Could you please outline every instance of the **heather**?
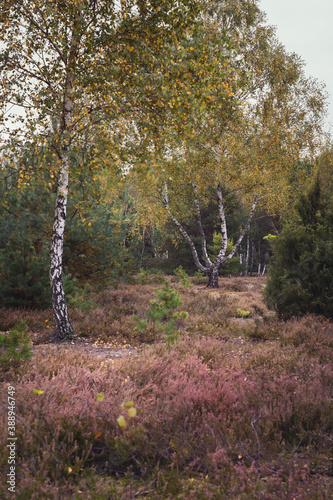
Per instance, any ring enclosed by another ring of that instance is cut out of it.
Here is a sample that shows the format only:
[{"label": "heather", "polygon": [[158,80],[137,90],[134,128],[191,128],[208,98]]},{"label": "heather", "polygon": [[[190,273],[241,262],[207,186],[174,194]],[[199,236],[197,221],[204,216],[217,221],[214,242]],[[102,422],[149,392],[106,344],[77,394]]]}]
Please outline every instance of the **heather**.
[{"label": "heather", "polygon": [[[333,376],[332,360],[333,328],[331,322],[319,316],[308,316],[282,323],[262,304],[261,291],[265,282],[263,278],[240,278],[224,279],[219,290],[212,291],[192,282],[190,287],[182,285],[177,277],[169,278],[170,288],[179,294],[183,302],[178,310],[188,312],[188,318],[180,324],[173,343],[169,343],[163,328],[148,332],[135,330],[134,316],[144,319],[154,294],[164,286],[158,282],[123,286],[116,290],[106,290],[94,296],[99,307],[83,312],[80,308],[72,311],[78,333],[87,342],[105,345],[112,342],[127,343],[137,348],[138,356],[100,361],[93,353],[83,355],[70,344],[45,344],[43,351],[35,351],[34,356],[11,371],[2,372],[2,394],[6,394],[8,384],[15,385],[17,406],[17,450],[18,458],[17,491],[20,498],[132,499],[137,498],[165,499],[232,498],[327,498],[332,487],[332,457],[331,453],[333,418],[332,406]],[[53,334],[48,325],[48,312],[25,311],[25,320],[32,338],[45,342]],[[7,435],[6,409],[2,406],[1,434],[4,448]],[[19,310],[8,310],[1,320],[9,326]],[[3,483],[1,495],[9,499],[9,492]],[[246,317],[240,316],[236,309],[250,312]],[[6,469],[6,454],[3,454],[1,468]]]}]

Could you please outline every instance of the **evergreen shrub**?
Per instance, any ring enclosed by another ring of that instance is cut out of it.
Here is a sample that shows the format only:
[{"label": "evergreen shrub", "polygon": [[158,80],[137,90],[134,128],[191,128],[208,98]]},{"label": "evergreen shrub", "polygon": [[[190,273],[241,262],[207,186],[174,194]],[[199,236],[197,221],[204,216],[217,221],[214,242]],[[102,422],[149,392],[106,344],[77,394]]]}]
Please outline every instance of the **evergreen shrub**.
[{"label": "evergreen shrub", "polygon": [[188,313],[184,311],[178,312],[174,311],[183,304],[179,294],[177,294],[175,290],[171,288],[167,280],[160,291],[156,290],[156,294],[157,300],[154,299],[150,301],[150,307],[146,312],[146,319],[144,319],[134,316],[133,319],[136,325],[134,328],[134,334],[136,330],[144,334],[149,334],[150,332],[153,336],[159,331],[163,331],[167,337],[168,343],[172,343],[178,338],[178,329],[179,323],[188,317]]},{"label": "evergreen shrub", "polygon": [[5,373],[12,368],[17,369],[22,362],[31,358],[32,354],[30,347],[30,338],[25,324],[22,320],[17,326],[5,333],[0,333],[0,357],[1,373]]},{"label": "evergreen shrub", "polygon": [[295,207],[295,212],[277,237],[272,240],[273,262],[269,270],[269,278],[265,291],[265,299],[268,307],[275,310],[280,318],[285,319],[310,313],[322,315],[329,318],[333,318],[333,208],[332,204],[333,198],[324,196],[318,179],[306,194],[301,196]]}]

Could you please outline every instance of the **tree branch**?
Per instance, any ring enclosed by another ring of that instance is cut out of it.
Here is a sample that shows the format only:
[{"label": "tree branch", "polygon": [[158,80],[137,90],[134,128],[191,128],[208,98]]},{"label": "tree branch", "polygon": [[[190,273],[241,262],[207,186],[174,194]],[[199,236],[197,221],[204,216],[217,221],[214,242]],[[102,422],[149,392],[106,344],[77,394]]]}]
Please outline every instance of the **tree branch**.
[{"label": "tree branch", "polygon": [[235,254],[239,247],[242,241],[244,236],[248,230],[250,226],[255,210],[257,203],[260,198],[260,194],[257,194],[251,208],[247,222],[235,245],[233,249],[228,256],[222,259],[221,264],[222,265],[230,261]]},{"label": "tree branch", "polygon": [[207,245],[205,233],[202,225],[202,221],[199,202],[198,196],[198,192],[196,184],[192,180],[192,186],[194,191],[195,199],[195,203],[197,214],[197,219],[200,231],[201,237],[202,247],[202,251],[203,257],[208,267],[212,265],[212,263],[208,255],[207,249]]},{"label": "tree branch", "polygon": [[186,240],[190,246],[193,258],[198,269],[207,274],[208,268],[202,265],[199,259],[199,257],[193,241],[179,221],[174,216],[169,206],[168,194],[168,190],[166,180],[164,183],[164,193],[160,188],[159,192],[161,200],[170,217],[182,235]]}]

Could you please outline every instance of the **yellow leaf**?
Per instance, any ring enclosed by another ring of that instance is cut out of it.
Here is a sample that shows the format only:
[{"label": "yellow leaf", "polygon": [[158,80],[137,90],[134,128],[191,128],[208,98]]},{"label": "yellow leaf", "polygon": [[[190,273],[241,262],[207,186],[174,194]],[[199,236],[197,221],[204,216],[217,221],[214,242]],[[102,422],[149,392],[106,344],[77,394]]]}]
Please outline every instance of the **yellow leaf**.
[{"label": "yellow leaf", "polygon": [[121,408],[130,408],[134,406],[134,405],[133,401],[129,401],[127,402],[123,401],[121,406],[123,407]]},{"label": "yellow leaf", "polygon": [[122,427],[126,427],[126,422],[124,417],[122,416],[120,416],[117,420],[119,426]]},{"label": "yellow leaf", "polygon": [[133,407],[129,409],[128,412],[128,416],[131,417],[135,417],[137,413],[137,410]]}]

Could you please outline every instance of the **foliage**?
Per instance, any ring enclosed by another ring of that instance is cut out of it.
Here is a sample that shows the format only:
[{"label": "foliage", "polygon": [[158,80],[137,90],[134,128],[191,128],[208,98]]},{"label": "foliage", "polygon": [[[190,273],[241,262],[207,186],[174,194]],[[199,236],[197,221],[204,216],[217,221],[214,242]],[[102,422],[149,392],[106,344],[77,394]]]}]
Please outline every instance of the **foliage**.
[{"label": "foliage", "polygon": [[180,285],[187,288],[191,287],[191,283],[188,278],[189,278],[188,275],[182,266],[178,266],[175,270],[174,273],[180,280]]},{"label": "foliage", "polygon": [[[128,417],[132,418],[136,416],[137,412],[136,407],[135,409],[133,401],[123,401],[121,405],[122,410],[127,412]],[[125,418],[124,415],[120,415],[117,420],[118,425],[121,427],[126,427],[127,423]]]},{"label": "foliage", "polygon": [[[296,185],[301,185],[305,178],[304,171],[308,171],[314,154],[319,151],[320,141],[322,137],[321,123],[325,108],[325,93],[321,85],[310,79],[306,79],[302,62],[295,54],[288,54],[276,38],[274,29],[264,24],[264,18],[256,2],[212,1],[206,3],[207,8],[203,15],[204,35],[221,49],[216,55],[215,62],[220,71],[219,82],[209,88],[211,95],[211,105],[204,105],[200,113],[194,108],[192,118],[194,125],[189,134],[173,134],[166,128],[154,137],[148,137],[151,155],[145,160],[150,174],[141,181],[141,193],[147,199],[147,192],[152,200],[159,193],[161,203],[170,219],[189,246],[196,266],[209,276],[208,286],[216,287],[219,268],[228,262],[225,254],[228,240],[234,240],[234,248],[229,254],[230,260],[238,250],[252,220],[254,211],[260,206],[271,213],[281,214],[287,210]],[[218,198],[218,211],[215,218],[215,226],[220,221],[221,243],[218,256],[212,263],[207,254],[207,241],[211,241],[212,234],[207,233],[202,220],[202,212],[213,200]],[[237,225],[237,235],[227,235],[226,196],[227,191],[245,208],[248,222],[239,221]],[[197,226],[196,231],[192,231],[194,220]]]},{"label": "foliage", "polygon": [[[241,270],[241,267],[238,256],[233,256],[231,260],[224,265],[220,270],[220,274],[224,276],[227,275],[232,275],[239,274]],[[214,230],[212,244],[207,246],[212,260],[216,258],[221,248],[222,240],[222,234],[215,231]],[[233,250],[234,244],[232,239],[228,238],[227,243],[226,256]]]},{"label": "foliage", "polygon": [[31,359],[32,353],[30,346],[30,338],[25,323],[22,321],[12,329],[5,333],[0,333],[0,361],[2,373],[12,369],[16,370],[23,361]]},{"label": "foliage", "polygon": [[[75,279],[79,288],[84,288],[87,283],[102,286],[124,280],[138,268],[139,243],[138,236],[134,230],[136,214],[132,199],[125,185],[113,189],[112,198],[110,196],[111,190],[109,186],[109,199],[103,202],[104,189],[96,182],[94,191],[89,185],[89,181],[82,179],[76,189],[76,195],[69,199],[68,208],[67,235],[64,244],[64,275],[63,279],[66,295],[73,295]],[[50,174],[40,175],[27,186],[19,186],[15,169],[6,167],[0,173],[0,177],[3,182],[0,187],[0,297],[4,305],[41,308],[50,307],[51,299],[49,280],[50,250],[50,237],[52,222],[52,208],[54,201],[54,194],[47,183]]]},{"label": "foliage", "polygon": [[68,295],[67,298],[69,304],[74,307],[81,310],[85,311],[89,311],[94,308],[98,307],[96,300],[93,296],[89,282],[80,290],[76,291],[74,295]]},{"label": "foliage", "polygon": [[[51,306],[51,297],[49,283],[49,245],[45,236],[45,216],[36,212],[34,208],[37,201],[37,192],[33,192],[28,196],[11,193],[6,207],[0,205],[0,226],[1,230],[0,241],[0,299],[5,307],[22,307],[44,309]],[[70,293],[74,290],[70,273],[65,273],[63,280],[66,293]]]},{"label": "foliage", "polygon": [[321,314],[327,317],[333,318],[333,234],[332,230],[333,216],[333,198],[323,195],[318,177],[316,181],[311,187],[306,194],[301,196],[295,207],[295,212],[286,223],[281,232],[272,242],[272,246],[274,255],[273,262],[269,270],[270,280],[269,278],[265,292],[267,304],[276,311],[280,317],[285,319],[295,316],[311,313]]},{"label": "foliage", "polygon": [[177,330],[179,327],[180,323],[188,317],[188,313],[184,311],[179,312],[175,312],[183,303],[180,297],[173,288],[171,288],[167,280],[160,291],[155,290],[157,299],[150,300],[150,307],[145,314],[148,319],[142,319],[138,317],[133,318],[136,324],[134,330],[144,333],[144,332],[155,335],[157,331],[163,331],[167,336],[169,342],[173,342],[177,337]]},{"label": "foliage", "polygon": [[[37,4],[28,0],[7,1],[0,13],[0,42],[4,45],[0,61],[1,76],[0,87],[3,98],[0,104],[0,126],[8,136],[2,149],[4,162],[12,165],[16,168],[22,184],[29,185],[36,172],[36,165],[24,164],[24,155],[20,149],[23,140],[36,142],[36,149],[43,150],[43,156],[50,159],[50,185],[56,193],[54,216],[50,249],[50,275],[52,303],[57,334],[60,339],[74,336],[74,330],[68,314],[62,277],[63,267],[63,246],[68,200],[75,187],[72,183],[84,174],[94,185],[101,156],[119,174],[118,161],[129,164],[123,146],[125,136],[131,142],[132,131],[146,128],[147,122],[157,130],[160,121],[165,122],[172,115],[173,103],[178,96],[179,85],[174,85],[173,73],[181,68],[191,86],[193,66],[175,64],[169,56],[169,48],[178,53],[179,43],[193,34],[201,7],[201,2],[167,0],[147,5],[140,0],[121,2],[107,0],[58,2],[41,0]],[[190,93],[185,85],[183,92],[184,100]],[[104,144],[101,154],[95,143],[98,138],[98,145]],[[100,140],[108,134],[110,141]],[[23,107],[23,113],[18,112],[19,107]]]},{"label": "foliage", "polygon": [[250,311],[242,310],[244,309],[237,308],[237,312],[238,316],[242,318],[246,318],[250,316]]},{"label": "foliage", "polygon": [[140,268],[140,270],[139,274],[136,278],[135,282],[139,284],[156,283],[162,283],[166,280],[163,274],[160,270],[155,271],[155,272],[148,269],[146,270],[142,268]]},{"label": "foliage", "polygon": [[0,260],[0,298],[3,304],[7,306],[42,308],[50,307],[51,302],[51,297],[49,287],[48,266],[49,268],[49,252],[47,247],[43,246],[37,254],[31,240],[23,233],[16,242],[14,237],[10,238],[7,245],[1,249]]}]

